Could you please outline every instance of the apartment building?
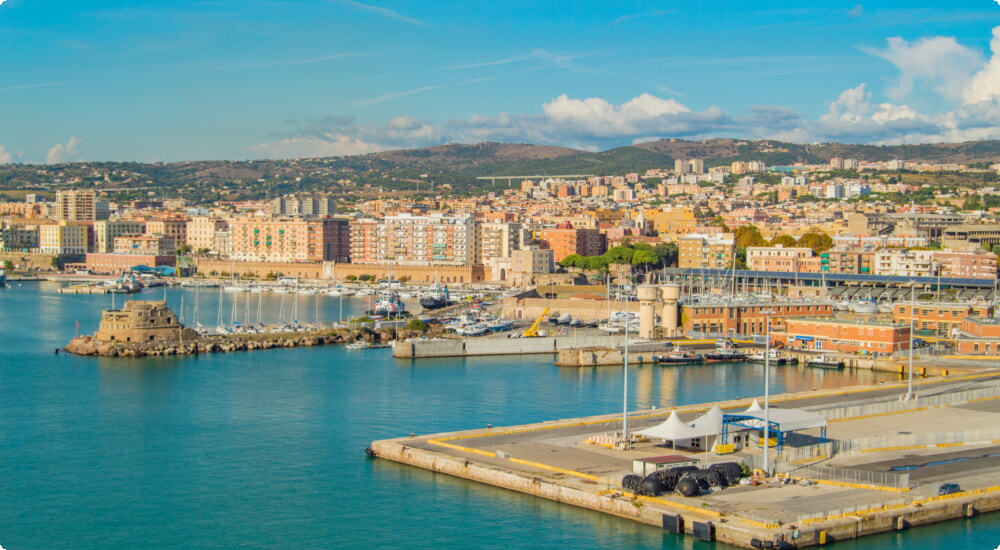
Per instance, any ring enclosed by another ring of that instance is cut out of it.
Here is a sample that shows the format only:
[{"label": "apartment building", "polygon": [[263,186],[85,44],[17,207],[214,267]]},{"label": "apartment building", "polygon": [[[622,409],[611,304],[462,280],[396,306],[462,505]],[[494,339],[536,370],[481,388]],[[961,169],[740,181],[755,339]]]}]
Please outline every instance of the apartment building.
[{"label": "apartment building", "polygon": [[812,249],[796,247],[787,248],[778,245],[770,247],[748,247],[746,261],[748,269],[758,271],[801,272],[807,271],[801,260],[814,257]]},{"label": "apartment building", "polygon": [[39,235],[39,231],[38,226],[30,225],[21,225],[3,220],[0,224],[0,250],[5,251],[26,251],[38,247]]},{"label": "apartment building", "polygon": [[52,218],[61,221],[91,221],[108,219],[111,211],[107,202],[97,200],[95,190],[68,190],[56,192],[56,196],[52,206]]},{"label": "apartment building", "polygon": [[188,221],[185,219],[161,219],[159,220],[150,220],[146,222],[146,229],[145,234],[150,236],[163,235],[173,238],[177,247],[187,243],[187,227]]},{"label": "apartment building", "polygon": [[438,265],[473,266],[476,258],[476,222],[469,214],[455,216],[439,214],[420,216],[409,214],[400,214],[379,219],[359,219],[350,222],[350,262],[357,263],[407,265]]},{"label": "apartment building", "polygon": [[697,234],[688,235],[678,239],[678,267],[693,269],[732,269],[735,254],[734,235],[729,232],[717,235]]},{"label": "apartment building", "polygon": [[228,229],[228,222],[224,219],[205,216],[195,216],[187,224],[187,233],[186,244],[194,251],[203,250],[207,250],[222,254],[220,253],[224,252],[218,249],[217,234]]},{"label": "apartment building", "polygon": [[67,221],[61,221],[57,224],[39,225],[39,252],[46,254],[87,254],[89,230],[88,226]]},{"label": "apartment building", "polygon": [[291,262],[347,261],[349,256],[348,221],[344,219],[285,219],[244,217],[230,220],[231,242],[231,258],[237,260]]},{"label": "apartment building", "polygon": [[133,235],[116,237],[113,242],[114,244],[114,254],[138,255],[151,256],[162,256],[173,255],[176,251],[175,240],[172,236],[157,234],[159,235]]},{"label": "apartment building", "polygon": [[591,256],[600,255],[607,251],[606,236],[596,229],[588,229],[574,228],[571,224],[564,222],[555,228],[543,229],[538,232],[539,246],[544,249],[552,250],[554,262],[558,262],[570,255]]},{"label": "apartment building", "polygon": [[94,239],[94,252],[100,254],[114,253],[115,247],[115,238],[125,236],[142,235],[145,231],[145,224],[140,221],[128,221],[122,220],[116,221],[100,220],[93,223]]},{"label": "apartment building", "polygon": [[275,216],[298,217],[310,217],[331,216],[336,214],[336,203],[334,199],[330,197],[321,197],[288,195],[273,199],[270,204],[270,213]]}]

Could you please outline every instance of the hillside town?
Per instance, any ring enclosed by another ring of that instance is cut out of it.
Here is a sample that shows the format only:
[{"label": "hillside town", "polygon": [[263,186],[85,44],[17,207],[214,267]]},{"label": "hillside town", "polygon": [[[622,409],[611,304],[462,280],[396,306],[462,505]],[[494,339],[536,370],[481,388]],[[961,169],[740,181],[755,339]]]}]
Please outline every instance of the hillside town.
[{"label": "hillside town", "polygon": [[[872,162],[835,158],[825,165],[767,166],[759,160],[706,167],[706,159],[676,159],[673,167],[611,176],[503,176],[507,189],[472,197],[380,198],[347,204],[323,194],[282,195],[268,200],[195,203],[182,197],[116,202],[84,186],[47,193],[26,193],[23,200],[0,202],[0,247],[6,270],[53,271],[120,276],[141,265],[196,279],[359,281],[394,278],[416,285],[498,285],[522,291],[509,314],[531,320],[546,301],[584,295],[593,300],[635,299],[635,285],[673,283],[685,290],[680,326],[667,329],[659,316],[642,337],[762,335],[768,317],[782,345],[822,351],[890,355],[908,349],[914,335],[943,338],[963,354],[1000,353],[1000,326],[993,321],[1000,227],[994,186],[933,186],[923,177],[956,174],[992,182],[1000,166],[912,163],[901,160]],[[881,315],[859,330],[858,317],[837,317],[838,311]]]}]

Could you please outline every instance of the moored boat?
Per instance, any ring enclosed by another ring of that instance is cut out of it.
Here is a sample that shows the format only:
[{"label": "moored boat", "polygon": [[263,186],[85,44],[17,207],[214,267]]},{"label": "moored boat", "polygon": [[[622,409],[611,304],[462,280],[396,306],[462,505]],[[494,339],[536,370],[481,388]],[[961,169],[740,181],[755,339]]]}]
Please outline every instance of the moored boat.
[{"label": "moored boat", "polygon": [[845,367],[845,362],[835,357],[824,355],[818,355],[806,360],[805,363],[807,366],[836,369],[841,369]]},{"label": "moored boat", "polygon": [[747,361],[764,363],[767,362],[773,365],[780,365],[797,364],[799,360],[795,357],[783,355],[779,350],[772,348],[765,354],[764,350],[748,355]]},{"label": "moored boat", "polygon": [[705,353],[703,357],[708,361],[743,361],[747,359],[748,355],[747,353],[737,348],[736,344],[730,339],[726,337],[714,351]]},{"label": "moored boat", "polygon": [[663,355],[654,356],[654,360],[660,363],[682,364],[695,363],[701,363],[704,359],[700,354],[690,351],[685,351],[681,350],[680,346],[675,346],[674,349]]}]

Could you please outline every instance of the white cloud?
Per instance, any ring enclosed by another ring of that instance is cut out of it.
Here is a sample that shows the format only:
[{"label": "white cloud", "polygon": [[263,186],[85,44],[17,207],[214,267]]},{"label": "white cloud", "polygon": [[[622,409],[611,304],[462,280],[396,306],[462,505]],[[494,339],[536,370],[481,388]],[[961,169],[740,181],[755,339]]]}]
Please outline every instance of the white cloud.
[{"label": "white cloud", "polygon": [[1000,95],[1000,26],[993,29],[993,35],[991,43],[992,58],[984,64],[981,70],[972,77],[964,91],[963,96],[965,103],[972,103],[990,100]]},{"label": "white cloud", "polygon": [[892,63],[899,71],[896,85],[885,92],[896,101],[906,99],[917,87],[925,83],[936,93],[949,100],[961,99],[965,84],[971,76],[982,64],[982,55],[976,51],[961,45],[952,37],[938,37],[922,38],[911,43],[899,37],[887,39],[888,47],[884,50],[867,50],[867,51]]},{"label": "white cloud", "polygon": [[68,162],[76,159],[79,155],[78,145],[83,141],[75,136],[70,138],[66,144],[56,144],[47,152],[46,163],[53,164]]},{"label": "white cloud", "polygon": [[[0,164],[8,164],[13,162],[13,156],[4,146],[0,146]],[[0,0],[1,5],[3,0]]]},{"label": "white cloud", "polygon": [[[898,82],[887,95],[891,97],[913,96],[914,102],[873,100],[873,91],[864,83],[840,92],[827,106],[827,112],[812,120],[789,108],[777,106],[751,106],[745,115],[735,116],[714,106],[698,112],[674,99],[665,99],[646,93],[617,104],[600,97],[576,98],[563,94],[541,105],[537,112],[481,114],[437,124],[410,116],[398,116],[383,124],[357,123],[352,119],[330,118],[314,121],[274,142],[260,144],[251,150],[261,157],[341,155],[436,145],[448,142],[472,143],[481,140],[560,145],[593,151],[664,138],[700,139],[729,136],[743,138],[776,139],[799,142],[834,141],[881,144],[952,142],[1000,138],[1000,26],[993,30],[992,57],[983,63],[983,55],[958,44],[953,38],[931,37],[910,42],[890,38],[887,50],[872,52],[892,62],[899,69]],[[922,94],[933,94],[950,106],[939,112],[924,112],[916,106],[927,104]]]}]

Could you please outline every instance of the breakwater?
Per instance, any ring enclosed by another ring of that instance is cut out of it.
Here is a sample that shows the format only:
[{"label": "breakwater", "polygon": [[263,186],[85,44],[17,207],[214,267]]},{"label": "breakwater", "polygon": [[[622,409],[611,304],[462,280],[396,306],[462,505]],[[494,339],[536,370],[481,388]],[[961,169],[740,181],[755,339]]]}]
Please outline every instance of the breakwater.
[{"label": "breakwater", "polygon": [[193,355],[207,353],[230,352],[316,346],[332,344],[339,344],[361,340],[372,342],[388,341],[392,336],[392,331],[380,332],[339,329],[307,332],[288,332],[260,334],[206,336],[186,341],[164,342],[144,342],[136,343],[99,341],[90,336],[77,337],[70,341],[62,350],[77,355],[111,357],[133,357],[179,355]]}]

